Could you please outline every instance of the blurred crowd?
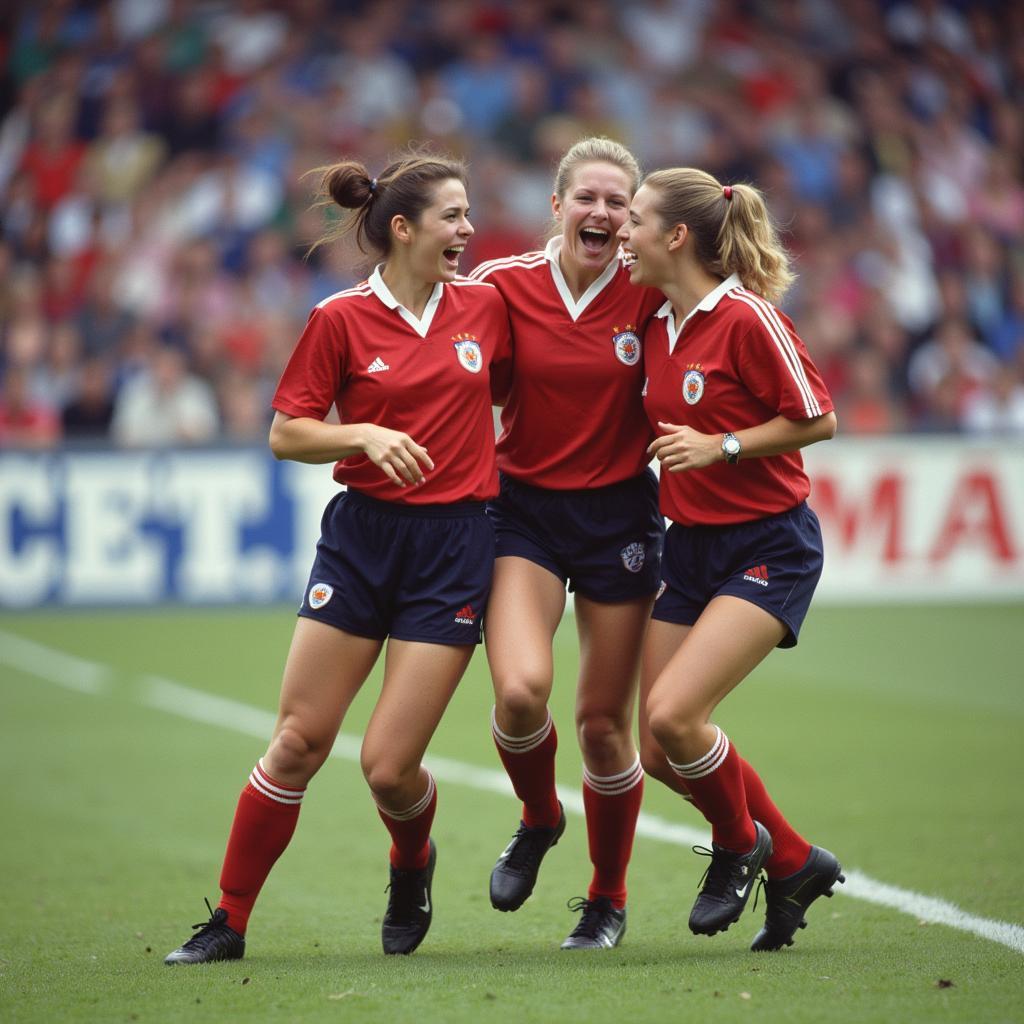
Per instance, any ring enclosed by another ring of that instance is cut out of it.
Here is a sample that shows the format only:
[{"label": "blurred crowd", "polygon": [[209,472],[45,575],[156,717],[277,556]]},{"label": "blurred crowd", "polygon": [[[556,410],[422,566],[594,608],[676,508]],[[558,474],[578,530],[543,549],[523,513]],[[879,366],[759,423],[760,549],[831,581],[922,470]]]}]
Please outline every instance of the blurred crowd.
[{"label": "blurred crowd", "polygon": [[554,163],[582,135],[607,134],[631,146],[645,167],[693,165],[764,188],[800,275],[785,303],[831,387],[844,435],[917,431],[1024,435],[1024,4],[944,0],[491,0],[334,0],[37,0],[4,4],[0,20],[0,447],[107,441],[126,446],[262,440],[276,380],[313,304],[366,274],[350,247],[306,251],[329,215],[310,206],[317,181],[305,172],[352,154],[374,171],[409,140],[426,141],[469,160],[474,237],[462,267],[538,246],[548,226]]}]

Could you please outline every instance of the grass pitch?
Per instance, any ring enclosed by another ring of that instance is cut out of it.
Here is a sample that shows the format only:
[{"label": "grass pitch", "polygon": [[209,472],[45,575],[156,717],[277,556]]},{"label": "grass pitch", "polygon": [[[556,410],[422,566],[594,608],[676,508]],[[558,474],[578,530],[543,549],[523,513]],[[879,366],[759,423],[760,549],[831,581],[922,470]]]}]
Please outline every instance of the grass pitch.
[{"label": "grass pitch", "polygon": [[[168,969],[160,961],[206,915],[202,895],[215,899],[217,874],[237,794],[263,745],[260,716],[230,715],[218,725],[194,721],[195,706],[152,707],[153,676],[272,713],[293,619],[290,610],[13,614],[0,619],[0,720],[3,729],[0,864],[5,884],[0,923],[0,1021],[517,1021],[667,1021],[961,1022],[1024,1021],[1024,954],[999,943],[845,895],[817,903],[794,947],[773,955],[748,952],[761,909],[713,940],[691,936],[685,922],[705,862],[677,844],[639,836],[630,877],[629,929],[621,949],[593,954],[568,954],[556,948],[575,922],[564,901],[585,891],[589,875],[583,821],[577,815],[546,861],[536,893],[517,914],[495,914],[486,898],[489,869],[517,822],[515,799],[483,788],[481,771],[499,768],[489,737],[490,685],[482,652],[476,656],[430,751],[468,767],[465,783],[439,783],[434,925],[422,948],[411,958],[384,958],[379,951],[379,924],[385,901],[387,839],[354,762],[333,758],[309,788],[295,839],[269,880],[250,925],[247,958],[239,963]],[[1024,838],[1021,734],[1024,717],[1022,607],[813,609],[796,652],[776,652],[723,707],[717,719],[764,776],[780,805],[807,837],[836,851],[846,867],[906,891],[948,900],[971,914],[1020,925],[1024,920],[1017,852]],[[578,788],[581,762],[572,742],[573,626],[568,618],[557,640],[558,682],[552,708],[561,731],[559,784]],[[644,811],[670,822],[704,827],[693,809],[648,780]],[[373,702],[375,678],[354,706],[342,733],[357,736]],[[56,650],[110,670],[61,662]]]}]

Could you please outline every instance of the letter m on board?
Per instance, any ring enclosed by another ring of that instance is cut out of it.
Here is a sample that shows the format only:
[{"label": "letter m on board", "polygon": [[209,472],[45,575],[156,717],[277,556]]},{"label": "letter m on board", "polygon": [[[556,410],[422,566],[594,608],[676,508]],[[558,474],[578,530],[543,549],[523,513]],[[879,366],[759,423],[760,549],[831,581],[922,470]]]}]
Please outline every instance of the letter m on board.
[{"label": "letter m on board", "polygon": [[899,562],[907,555],[904,546],[904,481],[895,474],[883,474],[872,478],[870,491],[860,499],[852,499],[840,492],[839,478],[824,474],[815,474],[813,482],[813,505],[824,525],[828,525],[843,549],[851,549],[869,532],[882,537],[882,559],[889,564]]}]

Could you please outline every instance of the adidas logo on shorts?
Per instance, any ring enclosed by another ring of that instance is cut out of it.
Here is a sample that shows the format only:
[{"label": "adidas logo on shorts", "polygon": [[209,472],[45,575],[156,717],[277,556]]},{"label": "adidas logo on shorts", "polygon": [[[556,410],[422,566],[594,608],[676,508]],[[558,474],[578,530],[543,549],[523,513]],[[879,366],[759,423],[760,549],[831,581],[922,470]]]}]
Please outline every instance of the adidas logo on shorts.
[{"label": "adidas logo on shorts", "polygon": [[745,571],[743,578],[744,581],[752,582],[764,587],[768,587],[768,573],[766,565],[752,567]]},{"label": "adidas logo on shorts", "polygon": [[459,624],[470,625],[475,625],[476,616],[471,607],[467,604],[455,614],[454,621]]}]

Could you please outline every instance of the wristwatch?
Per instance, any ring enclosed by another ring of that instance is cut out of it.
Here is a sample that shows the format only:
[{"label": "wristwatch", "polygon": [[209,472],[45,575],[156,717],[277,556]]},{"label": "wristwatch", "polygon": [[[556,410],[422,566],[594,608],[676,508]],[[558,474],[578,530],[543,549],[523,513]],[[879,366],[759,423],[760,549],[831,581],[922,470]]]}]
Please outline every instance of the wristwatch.
[{"label": "wristwatch", "polygon": [[725,433],[721,447],[725,457],[725,461],[730,464],[734,464],[738,462],[741,449],[741,443],[737,437],[732,433]]}]

